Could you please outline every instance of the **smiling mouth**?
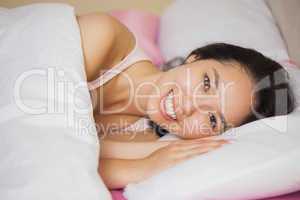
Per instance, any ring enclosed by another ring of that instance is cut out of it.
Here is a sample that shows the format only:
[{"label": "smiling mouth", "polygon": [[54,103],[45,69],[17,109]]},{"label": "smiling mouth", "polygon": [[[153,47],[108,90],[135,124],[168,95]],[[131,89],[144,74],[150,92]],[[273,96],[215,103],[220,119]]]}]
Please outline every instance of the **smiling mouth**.
[{"label": "smiling mouth", "polygon": [[161,103],[162,113],[165,118],[169,120],[173,120],[172,121],[177,119],[176,112],[175,113],[174,98],[174,93],[172,89],[161,101]]}]

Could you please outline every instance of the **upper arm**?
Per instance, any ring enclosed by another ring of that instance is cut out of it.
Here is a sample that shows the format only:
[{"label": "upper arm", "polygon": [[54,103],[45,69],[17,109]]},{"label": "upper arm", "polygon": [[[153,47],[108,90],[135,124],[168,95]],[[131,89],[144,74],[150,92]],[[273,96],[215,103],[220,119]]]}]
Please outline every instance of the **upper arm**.
[{"label": "upper arm", "polygon": [[87,76],[88,81],[95,79],[99,74],[101,69],[105,69],[105,67],[114,65],[119,60],[128,52],[128,47],[134,46],[134,38],[130,31],[123,25],[115,19],[107,14],[101,13],[92,13],[90,14],[82,15],[77,17],[78,22],[80,29],[83,50],[85,65]]}]

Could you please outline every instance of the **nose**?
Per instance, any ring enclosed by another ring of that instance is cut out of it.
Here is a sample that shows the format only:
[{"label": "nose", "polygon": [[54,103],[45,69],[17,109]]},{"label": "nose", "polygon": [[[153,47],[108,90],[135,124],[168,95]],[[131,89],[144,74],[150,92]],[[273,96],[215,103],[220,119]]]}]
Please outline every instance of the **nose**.
[{"label": "nose", "polygon": [[200,113],[204,112],[205,113],[209,111],[215,111],[218,107],[218,101],[215,99],[201,99],[201,101],[193,101],[193,98],[189,96],[185,96],[183,99],[183,115],[186,117],[188,117],[192,115],[196,112],[200,112]]},{"label": "nose", "polygon": [[194,111],[193,101],[191,97],[187,96],[186,95],[183,99],[183,104],[182,104],[183,106],[182,107],[184,116],[186,116],[187,117],[192,115]]}]

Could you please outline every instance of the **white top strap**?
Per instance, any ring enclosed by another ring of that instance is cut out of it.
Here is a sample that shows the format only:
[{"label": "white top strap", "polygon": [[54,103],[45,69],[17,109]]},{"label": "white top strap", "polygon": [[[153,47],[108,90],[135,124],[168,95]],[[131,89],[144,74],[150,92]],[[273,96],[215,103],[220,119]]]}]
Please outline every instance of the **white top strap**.
[{"label": "white top strap", "polygon": [[150,58],[144,53],[142,49],[139,48],[138,43],[136,38],[136,43],[134,48],[121,62],[114,66],[96,79],[92,81],[88,82],[88,86],[89,90],[93,90],[105,84],[123,71],[128,68],[133,64],[139,61],[144,60],[150,60]]}]

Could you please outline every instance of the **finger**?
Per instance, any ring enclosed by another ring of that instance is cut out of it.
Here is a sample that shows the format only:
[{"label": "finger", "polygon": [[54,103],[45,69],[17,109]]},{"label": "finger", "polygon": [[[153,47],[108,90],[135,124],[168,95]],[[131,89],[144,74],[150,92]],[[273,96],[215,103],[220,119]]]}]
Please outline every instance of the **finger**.
[{"label": "finger", "polygon": [[171,147],[170,146],[170,150],[172,150],[176,152],[180,152],[189,151],[191,149],[196,148],[200,148],[204,145],[199,143],[195,143],[193,144],[184,145],[182,144],[175,145]]},{"label": "finger", "polygon": [[202,148],[196,148],[186,152],[180,156],[182,156],[182,159],[186,159],[197,156],[198,155],[204,154],[217,149],[223,145],[218,145],[220,146],[213,146]]},{"label": "finger", "polygon": [[168,151],[171,151],[175,153],[178,153],[190,151],[194,149],[203,149],[213,147],[218,147],[223,145],[226,143],[221,143],[209,142],[211,143],[201,144],[197,144],[183,145],[179,145],[173,146],[168,149]]},{"label": "finger", "polygon": [[205,141],[229,141],[225,139],[220,139],[213,137],[209,137],[205,138],[193,139],[195,141],[200,141],[198,142]]},{"label": "finger", "polygon": [[207,150],[215,149],[220,147],[224,145],[225,144],[212,143],[210,144],[199,146],[195,146],[190,148],[182,149],[178,152],[178,154],[187,155],[185,154],[190,154],[196,152],[196,153],[199,152],[199,153],[203,152],[207,152]]},{"label": "finger", "polygon": [[205,148],[209,148],[213,147],[211,148],[218,147],[225,145],[225,143],[207,143],[205,144],[201,144],[203,145],[196,146],[188,150],[200,149],[203,148],[203,149]]},{"label": "finger", "polygon": [[211,138],[199,138],[201,139],[196,139],[183,141],[179,141],[178,144],[184,144],[197,143],[201,143],[213,141],[217,141],[228,142],[228,140],[224,139],[219,139],[213,138],[215,139]]},{"label": "finger", "polygon": [[224,145],[224,143],[208,143],[206,144],[202,144],[202,145],[197,147],[197,146],[193,148],[189,149],[191,151],[199,149],[212,148],[216,148]]},{"label": "finger", "polygon": [[203,145],[218,144],[226,144],[229,142],[225,140],[208,140],[206,141],[199,141],[184,143],[179,143],[171,145],[172,146],[174,146],[176,148],[187,148],[195,146]]},{"label": "finger", "polygon": [[210,144],[215,144],[213,143],[220,144],[227,144],[230,142],[226,140],[212,140],[210,141],[206,141],[198,142],[198,143],[203,145]]}]

